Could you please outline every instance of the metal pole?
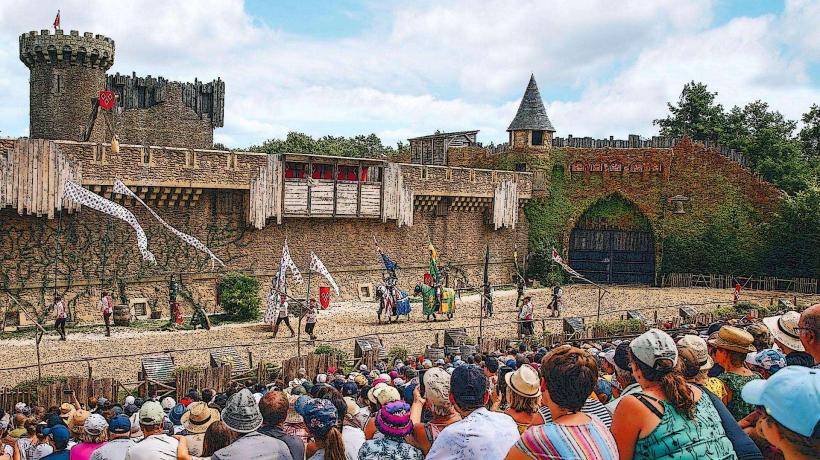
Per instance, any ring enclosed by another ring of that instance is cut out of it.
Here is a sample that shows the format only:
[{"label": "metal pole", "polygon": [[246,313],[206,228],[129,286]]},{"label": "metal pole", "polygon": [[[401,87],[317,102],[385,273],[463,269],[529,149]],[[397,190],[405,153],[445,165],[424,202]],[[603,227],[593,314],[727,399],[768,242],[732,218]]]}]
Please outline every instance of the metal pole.
[{"label": "metal pole", "polygon": [[483,344],[483,321],[486,303],[489,295],[489,282],[488,275],[489,253],[489,245],[485,245],[485,250],[484,273],[484,283],[482,297],[481,302],[481,306],[479,326],[479,336],[478,340],[479,350]]},{"label": "metal pole", "polygon": [[597,313],[596,316],[596,322],[600,322],[601,298],[602,299],[601,287],[599,285],[598,290]]},{"label": "metal pole", "polygon": [[297,336],[297,356],[301,368],[301,326],[303,313],[305,309],[309,305],[310,297],[310,290],[311,278],[312,270],[308,269],[307,278],[305,304],[299,310],[299,314]]}]

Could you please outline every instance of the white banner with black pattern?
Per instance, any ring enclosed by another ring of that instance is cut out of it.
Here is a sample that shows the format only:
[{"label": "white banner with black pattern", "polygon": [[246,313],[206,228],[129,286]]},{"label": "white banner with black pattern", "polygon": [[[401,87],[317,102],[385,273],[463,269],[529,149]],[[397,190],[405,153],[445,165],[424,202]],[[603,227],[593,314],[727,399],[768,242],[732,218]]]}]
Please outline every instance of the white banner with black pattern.
[{"label": "white banner with black pattern", "polygon": [[552,252],[551,257],[553,261],[557,263],[568,273],[572,276],[583,279],[583,276],[581,275],[567,264],[556,250],[555,248],[552,248]]},{"label": "white banner with black pattern", "polygon": [[282,251],[282,256],[280,262],[280,267],[278,277],[275,281],[279,288],[279,289],[283,289],[286,275],[288,270],[290,270],[296,283],[300,285],[304,282],[303,278],[298,268],[291,257],[287,241],[286,239]]},{"label": "white banner with black pattern", "polygon": [[322,262],[315,253],[311,252],[311,258],[310,269],[315,272],[319,273],[325,277],[330,285],[333,287],[337,296],[339,295],[339,289],[337,284],[331,275]]},{"label": "white banner with black pattern", "polygon": [[133,198],[141,204],[164,226],[172,233],[194,248],[209,255],[213,264],[214,261],[224,268],[225,265],[206,245],[196,238],[178,230],[169,224],[163,219],[141,199],[119,180],[115,180],[113,191],[120,194],[127,195]]},{"label": "white banner with black pattern", "polygon": [[156,263],[154,255],[148,249],[148,241],[144,231],[133,214],[128,210],[120,205],[94,193],[86,189],[72,181],[68,180],[65,182],[64,191],[65,197],[82,205],[91,208],[108,215],[124,221],[130,225],[136,232],[137,246],[144,260],[148,261],[153,264]]}]

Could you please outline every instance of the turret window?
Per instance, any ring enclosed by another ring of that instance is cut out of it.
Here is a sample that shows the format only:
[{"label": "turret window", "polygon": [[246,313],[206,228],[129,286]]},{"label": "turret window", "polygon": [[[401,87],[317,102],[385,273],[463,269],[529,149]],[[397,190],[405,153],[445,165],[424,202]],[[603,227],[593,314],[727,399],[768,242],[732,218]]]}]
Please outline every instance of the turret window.
[{"label": "turret window", "polygon": [[532,132],[531,145],[536,146],[538,146],[543,145],[544,141],[544,131],[542,130],[533,130]]}]

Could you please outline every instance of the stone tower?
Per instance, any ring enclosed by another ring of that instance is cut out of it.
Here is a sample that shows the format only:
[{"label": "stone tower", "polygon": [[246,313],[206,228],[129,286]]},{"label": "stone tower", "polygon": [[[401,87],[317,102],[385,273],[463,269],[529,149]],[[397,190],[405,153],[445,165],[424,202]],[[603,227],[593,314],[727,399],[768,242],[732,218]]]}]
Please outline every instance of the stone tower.
[{"label": "stone tower", "polygon": [[33,31],[21,35],[19,41],[20,60],[30,69],[30,137],[35,138],[72,140],[79,141],[93,108],[92,101],[98,97],[98,92],[106,88],[106,71],[113,65],[115,46],[114,41],[107,37],[86,32],[81,36],[76,30],[65,36],[59,28],[53,35],[49,30]]},{"label": "stone tower", "polygon": [[555,130],[547,115],[540,93],[533,75],[532,74],[515,117],[507,129],[509,133],[509,144],[514,148],[551,149],[553,134]]}]

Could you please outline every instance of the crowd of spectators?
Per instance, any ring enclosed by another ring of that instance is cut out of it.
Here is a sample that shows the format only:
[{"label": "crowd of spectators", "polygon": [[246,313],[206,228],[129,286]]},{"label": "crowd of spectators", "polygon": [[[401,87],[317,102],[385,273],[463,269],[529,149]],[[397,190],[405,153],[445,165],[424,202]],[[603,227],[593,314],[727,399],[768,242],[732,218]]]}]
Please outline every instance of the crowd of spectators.
[{"label": "crowd of spectators", "polygon": [[375,370],[363,365],[354,370],[331,369],[310,379],[302,368],[293,380],[243,386],[236,384],[224,392],[192,388],[177,401],[171,397],[143,399],[128,395],[122,402],[98,398],[49,408],[16,404],[13,413],[0,413],[0,460],[109,460],[202,459],[227,460],[282,459],[286,460],[549,459],[820,459],[820,304],[799,313],[791,312],[759,322],[714,324],[707,329],[674,333],[652,329],[635,338],[602,343],[590,342],[561,345],[550,350],[523,345],[486,354],[450,355],[435,361],[421,357],[377,363]]}]

